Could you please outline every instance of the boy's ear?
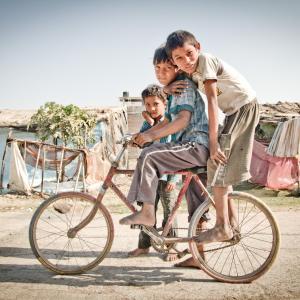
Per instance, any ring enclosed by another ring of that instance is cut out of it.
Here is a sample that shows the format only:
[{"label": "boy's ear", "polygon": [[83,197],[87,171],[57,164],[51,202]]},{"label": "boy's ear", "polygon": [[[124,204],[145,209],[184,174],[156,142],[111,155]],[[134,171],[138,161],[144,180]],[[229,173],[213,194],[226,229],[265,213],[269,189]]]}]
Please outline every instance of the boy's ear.
[{"label": "boy's ear", "polygon": [[199,42],[198,41],[195,46],[195,47],[199,52],[201,48],[201,46]]}]

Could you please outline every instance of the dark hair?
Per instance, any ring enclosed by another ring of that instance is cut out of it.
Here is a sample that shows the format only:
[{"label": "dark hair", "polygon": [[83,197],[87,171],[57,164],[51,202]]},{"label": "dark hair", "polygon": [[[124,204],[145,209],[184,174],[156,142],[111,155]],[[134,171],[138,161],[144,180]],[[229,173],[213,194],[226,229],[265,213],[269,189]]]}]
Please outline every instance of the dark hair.
[{"label": "dark hair", "polygon": [[199,43],[198,42],[193,34],[187,31],[181,30],[177,30],[169,35],[167,38],[166,44],[165,47],[166,52],[171,59],[172,55],[172,51],[179,47],[184,47],[182,46],[186,43],[192,44],[191,45],[195,46]]},{"label": "dark hair", "polygon": [[170,60],[165,48],[165,44],[162,44],[160,47],[155,50],[153,60],[153,65],[155,65],[161,63],[167,62],[172,63]]},{"label": "dark hair", "polygon": [[159,98],[163,101],[166,101],[166,96],[164,92],[163,93],[163,88],[156,84],[153,84],[149,85],[142,91],[141,96],[142,96],[143,102],[145,102],[145,98],[152,96],[155,96]]}]

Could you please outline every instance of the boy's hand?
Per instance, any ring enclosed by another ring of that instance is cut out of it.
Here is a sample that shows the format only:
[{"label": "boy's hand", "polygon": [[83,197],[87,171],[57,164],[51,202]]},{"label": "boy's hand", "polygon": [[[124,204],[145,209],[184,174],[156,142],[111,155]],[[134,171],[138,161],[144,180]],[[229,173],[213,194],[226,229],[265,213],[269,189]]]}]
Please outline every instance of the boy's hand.
[{"label": "boy's hand", "polygon": [[216,165],[220,164],[218,163],[225,164],[227,163],[227,159],[224,153],[220,148],[219,144],[217,143],[214,145],[210,145],[210,158],[215,165]]},{"label": "boy's hand", "polygon": [[178,80],[164,87],[163,90],[166,94],[173,95],[179,95],[184,92],[184,90],[188,87],[189,83],[187,81],[183,80]]},{"label": "boy's hand", "polygon": [[144,112],[143,110],[142,115],[145,120],[149,125],[153,126],[155,121],[154,120],[151,116],[149,112],[145,111]]},{"label": "boy's hand", "polygon": [[175,189],[176,185],[176,183],[171,182],[167,182],[167,184],[165,190],[165,191],[169,192]]},{"label": "boy's hand", "polygon": [[135,142],[135,138],[141,133],[137,133],[133,134],[129,143],[130,146],[133,147],[138,147],[137,143]]},{"label": "boy's hand", "polygon": [[151,134],[152,133],[148,133],[144,132],[146,133],[141,133],[134,137],[133,141],[141,147],[144,145],[144,144],[153,142],[153,140]]}]

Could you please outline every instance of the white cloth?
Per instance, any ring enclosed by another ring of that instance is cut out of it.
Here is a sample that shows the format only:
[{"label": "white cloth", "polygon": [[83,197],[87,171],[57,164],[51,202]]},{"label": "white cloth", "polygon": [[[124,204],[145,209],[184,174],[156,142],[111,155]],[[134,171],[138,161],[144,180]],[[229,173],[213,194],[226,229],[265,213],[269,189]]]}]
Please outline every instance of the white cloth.
[{"label": "white cloth", "polygon": [[30,194],[30,190],[31,190],[28,179],[28,175],[25,163],[23,158],[21,154],[16,141],[15,141],[11,143],[11,156],[10,163],[9,184],[9,189],[17,191],[21,191],[27,194]]},{"label": "white cloth", "polygon": [[295,157],[300,155],[300,118],[295,118],[284,122],[279,122],[274,133],[271,141],[267,149],[267,153],[274,156],[279,157]]},{"label": "white cloth", "polygon": [[197,83],[199,90],[205,94],[204,83],[206,80],[211,79],[217,80],[218,106],[226,115],[231,115],[243,106],[256,98],[256,94],[255,92],[247,81],[239,72],[229,65],[211,54],[201,52],[199,56],[198,65],[196,71],[192,75],[193,81]]}]

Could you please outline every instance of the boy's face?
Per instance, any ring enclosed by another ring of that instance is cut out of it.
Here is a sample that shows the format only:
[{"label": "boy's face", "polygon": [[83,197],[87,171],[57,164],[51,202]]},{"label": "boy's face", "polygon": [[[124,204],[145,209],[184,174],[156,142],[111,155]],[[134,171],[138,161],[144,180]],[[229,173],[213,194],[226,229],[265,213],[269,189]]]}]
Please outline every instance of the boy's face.
[{"label": "boy's face", "polygon": [[180,69],[185,72],[189,74],[191,74],[196,71],[199,53],[200,49],[200,45],[199,43],[195,46],[188,43],[184,43],[183,47],[179,47],[172,51],[172,58],[174,62],[178,67]]},{"label": "boy's face", "polygon": [[161,84],[165,86],[172,82],[176,77],[177,75],[178,68],[175,66],[170,62],[161,62],[154,65],[155,70],[155,74],[157,79],[160,83]]},{"label": "boy's face", "polygon": [[164,115],[165,111],[166,103],[167,102],[156,96],[149,96],[144,99],[144,103],[146,111],[150,114],[151,117],[155,119],[160,117]]}]

